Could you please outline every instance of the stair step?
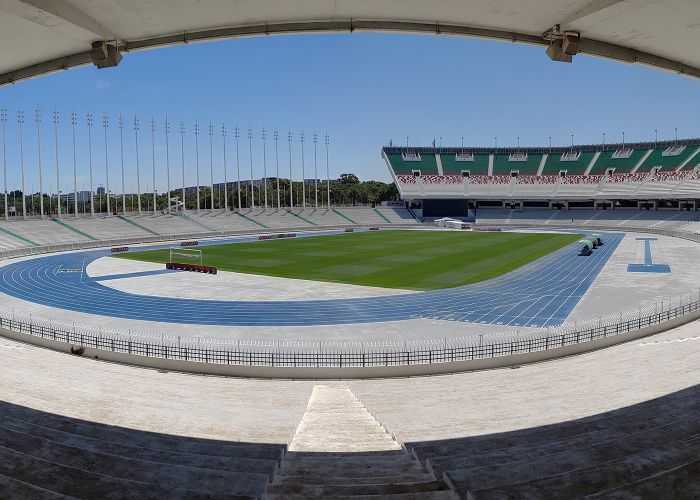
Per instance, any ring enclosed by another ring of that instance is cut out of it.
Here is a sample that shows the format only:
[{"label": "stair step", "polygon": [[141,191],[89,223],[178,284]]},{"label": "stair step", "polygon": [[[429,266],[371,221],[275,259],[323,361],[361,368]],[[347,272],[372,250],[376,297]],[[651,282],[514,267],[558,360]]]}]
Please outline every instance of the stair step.
[{"label": "stair step", "polygon": [[278,472],[280,476],[302,475],[306,477],[366,477],[374,475],[386,475],[413,472],[420,474],[424,472],[423,467],[416,462],[410,462],[378,468],[375,464],[370,463],[364,464],[359,463],[355,464],[344,464],[338,467],[333,461],[323,466],[310,468],[306,465],[297,465],[284,460]]},{"label": "stair step", "polygon": [[433,480],[434,481],[393,483],[385,484],[364,484],[342,485],[313,485],[303,482],[286,482],[283,484],[273,484],[268,486],[267,494],[306,495],[311,495],[321,497],[337,495],[383,495],[405,493],[416,493],[449,490],[443,481]]},{"label": "stair step", "polygon": [[87,471],[78,468],[60,465],[15,451],[0,447],[0,474],[31,484],[44,489],[66,495],[87,498],[113,498],[126,495],[143,499],[206,499],[212,496],[194,491],[160,486],[152,484],[118,478]]},{"label": "stair step", "polygon": [[25,433],[55,443],[71,446],[95,453],[103,453],[135,459],[166,464],[185,464],[192,467],[230,471],[267,473],[272,473],[279,461],[272,459],[263,459],[216,456],[165,451],[139,447],[105,441],[58,431],[8,417],[4,417],[0,422],[0,432],[4,429]]},{"label": "stair step", "polygon": [[[460,496],[450,491],[442,490],[444,491],[438,491],[411,493],[385,494],[371,495],[356,494],[322,496],[325,499],[337,499],[372,500],[377,499],[402,500],[458,500]],[[273,494],[264,496],[266,500],[297,500],[316,499],[320,497],[314,495],[301,495]]]},{"label": "stair step", "polygon": [[287,452],[283,465],[287,464],[296,467],[318,467],[328,465],[330,458],[339,468],[346,465],[363,464],[370,463],[378,467],[390,467],[395,464],[412,463],[414,459],[402,451],[395,454],[388,454],[385,452],[370,454],[364,453],[358,453],[357,455],[344,453],[325,456],[306,456],[292,452]]},{"label": "stair step", "polygon": [[0,429],[0,447],[52,463],[90,471],[97,474],[168,487],[187,489],[196,485],[197,492],[222,494],[253,494],[260,484],[266,485],[268,475],[243,472],[235,472],[205,469],[137,460],[131,458],[92,452],[5,429]]},{"label": "stair step", "polygon": [[281,484],[283,481],[304,482],[308,484],[327,485],[371,484],[389,484],[399,482],[417,482],[432,481],[435,479],[430,473],[423,473],[405,472],[407,473],[393,474],[384,476],[378,475],[374,475],[370,477],[355,476],[351,477],[344,477],[340,475],[335,476],[306,474],[301,473],[291,474],[276,474],[274,479],[273,484]]},{"label": "stair step", "polygon": [[279,459],[283,446],[277,445],[246,443],[235,443],[210,439],[179,437],[131,429],[123,429],[106,425],[91,423],[57,415],[45,413],[5,403],[0,403],[0,416],[9,416],[36,425],[78,436],[83,436],[103,441],[156,450],[214,456]]},{"label": "stair step", "polygon": [[0,474],[0,497],[4,499],[19,498],[26,500],[57,500],[74,498],[44,489],[17,479]]}]

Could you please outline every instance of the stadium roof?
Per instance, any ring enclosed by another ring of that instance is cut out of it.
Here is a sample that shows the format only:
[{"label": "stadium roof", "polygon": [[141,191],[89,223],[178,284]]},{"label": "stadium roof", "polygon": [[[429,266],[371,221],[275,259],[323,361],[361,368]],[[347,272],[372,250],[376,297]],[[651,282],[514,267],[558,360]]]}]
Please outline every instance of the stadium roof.
[{"label": "stadium roof", "polygon": [[[569,54],[584,53],[631,63],[640,63],[700,78],[700,52],[697,48],[700,31],[700,1],[689,0],[364,0],[158,0],[0,0],[0,85],[101,60],[104,67],[116,64],[119,58],[105,48],[92,47],[94,42],[109,42],[122,52],[217,39],[289,33],[369,31],[388,32],[392,31],[489,38],[547,46],[560,43],[554,58],[567,58]],[[561,50],[562,38],[574,42],[564,47],[564,57]]]}]

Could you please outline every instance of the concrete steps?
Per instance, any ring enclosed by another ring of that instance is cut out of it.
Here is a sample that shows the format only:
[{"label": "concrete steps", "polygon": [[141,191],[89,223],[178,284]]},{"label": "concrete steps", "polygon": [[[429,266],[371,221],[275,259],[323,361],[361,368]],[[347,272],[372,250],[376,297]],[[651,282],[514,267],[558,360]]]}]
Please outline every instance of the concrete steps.
[{"label": "concrete steps", "polygon": [[425,461],[427,469],[436,477],[443,477],[461,496],[475,499],[506,498],[549,498],[555,491],[558,498],[576,498],[589,495],[608,498],[658,498],[660,492],[677,491],[681,494],[666,497],[685,498],[685,492],[700,490],[700,474],[693,477],[700,461],[700,388],[695,387],[663,398],[578,420],[495,435],[478,436],[417,445],[412,448],[413,454]]},{"label": "concrete steps", "polygon": [[283,446],[248,443],[236,443],[158,434],[99,424],[41,412],[8,403],[0,403],[0,498],[6,498],[5,492],[14,492],[8,498],[60,498],[64,496],[84,498],[122,498],[126,497],[163,498],[259,498],[277,467]]},{"label": "concrete steps", "polygon": [[452,499],[457,497],[442,480],[438,480],[404,450],[367,410],[348,387],[316,385],[313,391],[304,414],[279,469],[275,472],[272,483],[267,487],[265,499],[341,498]]},{"label": "concrete steps", "polygon": [[[595,494],[615,486],[622,486],[646,477],[653,481],[653,476],[659,475],[698,459],[698,441],[689,442],[682,446],[668,446],[651,449],[645,452],[614,461],[594,465],[590,467],[579,469],[515,484],[511,484],[482,490],[469,489],[469,493],[474,499],[511,497],[541,498],[555,490],[560,498],[572,498]],[[448,473],[450,479],[460,492],[461,479],[455,475]],[[659,492],[658,486],[654,486],[654,490]]]}]

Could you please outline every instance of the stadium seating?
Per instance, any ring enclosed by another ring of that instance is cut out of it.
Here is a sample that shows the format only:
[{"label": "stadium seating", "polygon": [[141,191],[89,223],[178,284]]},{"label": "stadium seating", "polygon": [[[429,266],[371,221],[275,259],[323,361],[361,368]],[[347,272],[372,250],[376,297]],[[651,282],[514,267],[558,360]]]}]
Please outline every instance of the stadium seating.
[{"label": "stadium seating", "polygon": [[518,158],[521,157],[517,155],[501,154],[495,154],[493,162],[493,175],[510,175],[513,170],[518,170],[520,175],[536,175],[538,171],[543,155],[541,154],[528,154],[523,156],[524,161],[514,161],[514,158]]},{"label": "stadium seating", "polygon": [[73,230],[50,219],[30,219],[25,221],[21,219],[17,221],[2,222],[0,226],[20,237],[30,241],[38,245],[45,245],[71,241],[91,241],[90,237],[77,231]]},{"label": "stadium seating", "polygon": [[648,488],[658,492],[661,485],[683,484],[685,489],[666,489],[668,496],[690,498],[700,493],[700,483],[689,480],[698,470],[698,434],[700,430],[699,385],[655,400],[574,421],[500,434],[411,445],[407,444],[437,477],[445,476],[463,498],[513,498],[517,497],[544,498],[556,491],[556,496],[569,498],[599,494],[608,498],[631,498]]},{"label": "stadium seating", "polygon": [[665,155],[665,152],[670,148],[664,147],[654,149],[651,153],[640,166],[638,170],[640,172],[648,172],[655,167],[661,167],[661,171],[668,171],[677,169],[692,156],[696,154],[698,150],[698,146],[686,146],[677,155],[669,156]]},{"label": "stadium seating", "polygon": [[407,161],[403,153],[393,153],[386,156],[397,174],[412,174],[414,170],[418,170],[425,175],[437,175],[438,173],[436,157],[434,153],[418,154],[416,157],[418,161]]},{"label": "stadium seating", "polygon": [[471,175],[488,175],[489,161],[489,154],[474,154],[470,156],[462,155],[462,158],[470,158],[470,161],[458,161],[458,153],[451,154],[443,153],[440,156],[444,175],[457,175],[461,176],[463,171],[469,171]]},{"label": "stadium seating", "polygon": [[595,153],[590,151],[588,152],[580,152],[580,154],[576,160],[568,161],[564,161],[565,156],[564,154],[554,153],[548,155],[542,173],[544,175],[557,175],[561,170],[566,170],[567,174],[576,175],[581,175],[585,174],[588,167],[594,157]]},{"label": "stadium seating", "polygon": [[601,175],[606,173],[608,169],[615,169],[615,173],[630,173],[648,152],[648,149],[634,149],[629,156],[615,157],[616,151],[605,151],[601,153],[589,172],[590,175]]},{"label": "stadium seating", "polygon": [[28,247],[72,243],[126,239],[137,241],[141,238],[171,237],[197,235],[274,230],[289,228],[313,229],[317,227],[376,226],[391,224],[413,224],[417,221],[405,207],[376,207],[357,206],[353,207],[312,208],[276,209],[244,209],[241,213],[223,210],[194,212],[188,212],[184,214],[156,215],[151,214],[118,216],[64,216],[60,219],[45,219],[35,218],[0,221],[0,251]]}]

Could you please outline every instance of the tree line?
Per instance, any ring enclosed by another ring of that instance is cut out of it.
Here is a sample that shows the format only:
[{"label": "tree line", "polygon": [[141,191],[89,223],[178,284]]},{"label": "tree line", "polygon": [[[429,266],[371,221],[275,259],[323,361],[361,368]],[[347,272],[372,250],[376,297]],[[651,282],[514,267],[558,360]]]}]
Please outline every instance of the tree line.
[{"label": "tree line", "polygon": [[[279,199],[279,206],[300,208],[304,205],[309,208],[328,206],[328,196],[329,190],[331,206],[375,205],[385,201],[396,201],[400,199],[395,183],[386,183],[374,180],[362,181],[354,174],[346,173],[329,183],[325,180],[292,182],[291,189],[288,179],[267,178],[267,184],[261,180],[254,181],[252,192],[250,181],[240,182],[240,190],[237,182],[228,182],[225,188],[223,183],[215,184],[213,192],[210,186],[200,186],[198,198],[196,187],[186,187],[185,192],[185,209],[190,210],[208,210],[213,209],[224,209],[227,205],[230,210],[237,210],[239,206],[243,209],[263,207],[266,199],[268,208],[277,208]],[[167,211],[169,198],[182,205],[182,187],[167,193],[155,193],[155,210],[153,192],[143,192],[139,198],[142,212]],[[78,214],[91,214],[93,204],[95,213],[107,213],[107,193],[93,194],[92,204],[88,193],[78,192]],[[122,194],[112,191],[109,196],[109,207],[112,212],[138,212],[139,205],[137,193],[127,193],[124,201]],[[10,209],[10,215],[23,216],[22,193],[19,189],[8,192],[8,207],[15,207],[15,213]],[[26,194],[25,202],[28,216],[41,215],[39,193]],[[58,214],[58,196],[43,193],[44,216],[50,216]],[[61,214],[72,214],[76,211],[72,193],[62,192],[61,197]],[[4,200],[0,200],[0,213],[4,214]]]}]

